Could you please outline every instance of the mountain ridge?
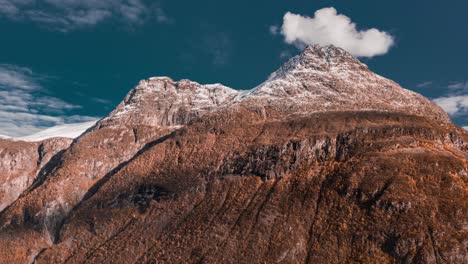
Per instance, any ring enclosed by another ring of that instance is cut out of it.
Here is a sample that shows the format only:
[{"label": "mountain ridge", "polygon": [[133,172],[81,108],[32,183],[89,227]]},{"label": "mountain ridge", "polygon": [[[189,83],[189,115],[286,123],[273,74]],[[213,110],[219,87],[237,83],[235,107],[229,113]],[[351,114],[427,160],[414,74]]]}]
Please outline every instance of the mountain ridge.
[{"label": "mountain ridge", "polygon": [[[419,94],[401,87],[396,83],[370,71],[367,66],[342,49],[331,45],[323,47],[316,45],[307,47],[301,54],[290,59],[264,82],[249,90],[238,90],[219,84],[202,84],[184,79],[176,82],[169,77],[151,77],[142,81],[127,94],[126,98],[130,98],[133,93],[149,91],[148,86],[158,89],[164,89],[160,96],[166,97],[167,87],[172,87],[174,93],[196,110],[206,104],[214,111],[218,107],[229,107],[246,102],[254,104],[266,104],[272,101],[285,100],[288,105],[310,103],[306,109],[294,109],[298,113],[303,112],[307,114],[313,112],[336,111],[393,111],[430,116],[443,122],[450,123],[448,116],[439,106]],[[178,94],[178,86],[182,87],[189,86],[198,92]],[[206,99],[221,100],[218,104],[204,100],[196,101],[201,93]],[[331,74],[332,77],[327,79],[322,76]],[[214,91],[220,91],[220,99]],[[341,85],[340,89],[336,89],[336,85]],[[257,99],[261,102],[250,102]],[[147,100],[161,99],[158,97]],[[146,111],[151,112],[152,108]],[[121,104],[125,104],[126,99]]]},{"label": "mountain ridge", "polygon": [[[330,45],[323,47],[316,45],[306,47],[302,53],[290,59],[268,77],[266,81],[249,90],[236,90],[219,83],[211,84],[202,84],[186,79],[175,81],[168,76],[152,77],[142,80],[132,89],[128,93],[123,101],[108,115],[100,120],[101,125],[110,122],[119,115],[134,111],[140,111],[144,102],[135,97],[141,96],[145,97],[146,103],[155,103],[150,107],[163,108],[168,106],[158,105],[157,100],[166,100],[165,96],[174,96],[171,102],[185,108],[189,106],[195,111],[205,112],[208,110],[213,111],[220,107],[225,107],[251,100],[269,101],[281,99],[290,100],[289,104],[302,104],[306,101],[315,103],[302,110],[298,107],[295,111],[308,113],[312,112],[357,110],[362,111],[398,111],[430,116],[445,122],[450,122],[446,113],[438,106],[421,95],[403,88],[394,82],[370,71],[368,67],[343,49]],[[177,110],[166,120],[153,121],[160,125],[173,123]],[[134,123],[152,122],[146,117],[140,115]],[[39,141],[53,136],[36,139],[32,136],[18,139],[22,140]],[[155,109],[142,109],[150,114]],[[149,93],[153,93],[153,97],[149,99]],[[323,75],[332,76],[324,79]],[[336,90],[337,85],[342,87]],[[71,137],[64,134],[63,137]]]}]

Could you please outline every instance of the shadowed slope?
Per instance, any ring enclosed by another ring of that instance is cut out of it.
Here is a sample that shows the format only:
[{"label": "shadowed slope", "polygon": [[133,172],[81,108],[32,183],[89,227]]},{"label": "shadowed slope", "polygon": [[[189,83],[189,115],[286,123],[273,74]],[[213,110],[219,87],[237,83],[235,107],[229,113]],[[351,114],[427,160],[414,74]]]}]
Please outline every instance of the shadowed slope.
[{"label": "shadowed slope", "polygon": [[[252,263],[275,262],[348,262],[363,261],[460,262],[467,254],[462,242],[467,238],[461,229],[466,212],[455,208],[462,208],[467,196],[465,184],[468,153],[460,149],[460,143],[466,135],[454,133],[452,139],[447,138],[449,131],[433,122],[417,117],[382,113],[327,113],[294,120],[275,122],[262,121],[262,116],[248,111],[243,111],[225,120],[224,115],[207,117],[179,132],[175,136],[148,149],[109,178],[92,197],[78,207],[65,225],[57,245],[45,251],[38,259],[39,263],[79,263],[147,261],[229,263],[248,262]],[[240,122],[248,117],[249,122]]]}]

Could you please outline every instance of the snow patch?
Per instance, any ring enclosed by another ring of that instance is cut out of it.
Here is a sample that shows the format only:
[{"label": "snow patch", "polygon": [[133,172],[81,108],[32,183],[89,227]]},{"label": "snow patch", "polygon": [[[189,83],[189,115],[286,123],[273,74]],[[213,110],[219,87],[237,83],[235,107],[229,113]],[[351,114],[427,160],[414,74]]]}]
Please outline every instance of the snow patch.
[{"label": "snow patch", "polygon": [[52,127],[31,135],[19,138],[17,139],[28,141],[39,141],[44,140],[50,138],[58,137],[71,138],[75,138],[79,136],[84,132],[91,127],[96,124],[97,120],[92,121],[81,123],[76,123],[60,125]]}]

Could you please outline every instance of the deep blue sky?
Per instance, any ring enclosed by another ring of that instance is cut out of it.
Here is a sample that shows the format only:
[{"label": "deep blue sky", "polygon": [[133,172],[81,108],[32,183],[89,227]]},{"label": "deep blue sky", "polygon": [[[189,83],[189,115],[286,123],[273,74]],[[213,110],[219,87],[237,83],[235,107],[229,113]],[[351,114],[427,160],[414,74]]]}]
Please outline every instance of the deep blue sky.
[{"label": "deep blue sky", "polygon": [[[186,78],[203,83],[219,82],[237,89],[249,89],[260,83],[286,60],[285,54],[295,55],[300,51],[295,46],[285,43],[282,35],[271,35],[269,28],[273,25],[282,26],[284,13],[289,12],[313,17],[315,11],[325,7],[333,7],[357,24],[358,29],[377,28],[394,36],[395,44],[387,54],[370,58],[361,58],[372,70],[430,98],[454,96],[466,96],[468,73],[466,65],[468,58],[468,2],[463,0],[435,1],[402,1],[347,1],[290,0],[274,1],[183,1],[167,0],[142,2],[144,9],[137,19],[127,18],[118,6],[123,0],[107,0],[108,5],[97,8],[109,12],[102,20],[91,22],[68,20],[72,9],[83,9],[81,5],[47,4],[45,0],[29,6],[20,5],[21,1],[9,0],[17,10],[8,9],[0,2],[0,64],[11,71],[16,70],[40,87],[32,94],[57,98],[81,108],[65,110],[37,107],[38,114],[56,115],[105,116],[140,79],[162,75],[178,79]],[[461,108],[452,117],[460,125],[468,125],[465,108]],[[451,85],[458,85],[457,92],[447,87]],[[16,88],[3,86],[4,90]],[[59,0],[48,0],[53,3]]]}]

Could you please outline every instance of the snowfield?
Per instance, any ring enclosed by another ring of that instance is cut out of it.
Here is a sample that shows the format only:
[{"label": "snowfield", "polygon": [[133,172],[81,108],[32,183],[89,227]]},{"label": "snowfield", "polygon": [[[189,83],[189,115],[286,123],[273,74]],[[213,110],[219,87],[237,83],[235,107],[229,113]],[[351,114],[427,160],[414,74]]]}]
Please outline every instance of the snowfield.
[{"label": "snowfield", "polygon": [[92,121],[81,123],[76,123],[60,125],[52,127],[31,135],[23,137],[18,138],[19,140],[32,141],[39,141],[44,140],[49,138],[60,137],[71,138],[75,138],[79,136],[84,132],[91,127],[96,124],[97,120]]}]

